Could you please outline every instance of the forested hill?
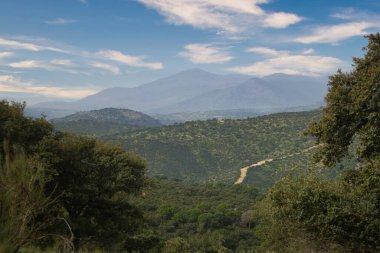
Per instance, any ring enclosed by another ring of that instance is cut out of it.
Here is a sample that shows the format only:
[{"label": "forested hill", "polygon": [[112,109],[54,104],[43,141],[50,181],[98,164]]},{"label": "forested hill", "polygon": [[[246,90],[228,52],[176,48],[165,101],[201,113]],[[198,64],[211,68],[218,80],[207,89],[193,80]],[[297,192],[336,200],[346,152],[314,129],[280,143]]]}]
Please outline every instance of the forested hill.
[{"label": "forested hill", "polygon": [[52,121],[56,128],[59,130],[67,131],[81,134],[100,135],[114,133],[122,131],[139,129],[142,128],[161,126],[161,122],[143,113],[127,109],[107,108],[97,110],[79,112],[62,118],[53,119]]},{"label": "forested hill", "polygon": [[[320,116],[321,112],[317,110],[308,112],[282,113],[239,120],[218,120],[196,121],[173,125],[160,128],[141,130],[110,136],[106,139],[121,143],[127,150],[138,154],[148,161],[148,175],[162,175],[183,180],[189,182],[206,182],[215,181],[232,183],[240,176],[240,168],[267,158],[276,158],[296,153],[314,145],[314,141],[304,135],[304,131],[309,123]],[[286,169],[298,164],[305,166],[304,154],[272,164],[277,168]],[[259,175],[254,178],[261,178],[258,187],[265,188],[272,183],[268,179],[269,175]],[[252,180],[248,174],[248,180]]]}]

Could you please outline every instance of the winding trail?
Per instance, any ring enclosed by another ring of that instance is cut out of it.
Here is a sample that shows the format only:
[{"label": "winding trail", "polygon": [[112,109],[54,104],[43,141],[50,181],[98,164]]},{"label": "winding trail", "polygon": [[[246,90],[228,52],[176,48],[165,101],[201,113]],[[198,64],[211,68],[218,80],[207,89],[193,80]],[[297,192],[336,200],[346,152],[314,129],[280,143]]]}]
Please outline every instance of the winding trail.
[{"label": "winding trail", "polygon": [[236,180],[234,184],[239,184],[243,183],[247,175],[249,169],[252,168],[259,167],[267,163],[272,163],[270,162],[281,160],[306,153],[310,151],[323,145],[324,144],[319,144],[305,149],[299,152],[284,156],[277,158],[269,158],[258,162],[254,164],[249,165],[240,169],[240,177]]}]

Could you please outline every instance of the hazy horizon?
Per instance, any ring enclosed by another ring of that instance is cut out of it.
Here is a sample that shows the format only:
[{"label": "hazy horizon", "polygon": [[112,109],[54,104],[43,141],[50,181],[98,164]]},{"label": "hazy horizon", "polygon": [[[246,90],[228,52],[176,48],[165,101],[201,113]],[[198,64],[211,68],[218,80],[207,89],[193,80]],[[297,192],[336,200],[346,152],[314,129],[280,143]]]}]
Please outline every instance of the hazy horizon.
[{"label": "hazy horizon", "polygon": [[379,3],[371,0],[361,1],[335,1],[299,2],[292,4],[288,1],[255,1],[245,0],[238,3],[230,0],[217,1],[195,0],[174,1],[128,0],[103,1],[99,0],[73,0],[57,2],[45,1],[19,1],[5,0],[0,3],[2,11],[0,33],[0,97],[20,98],[33,103],[39,99],[73,101],[112,87],[133,87],[175,74],[185,70],[197,68],[216,74],[240,74],[261,77],[277,73],[308,76],[329,76],[339,68],[350,70],[351,56],[360,56],[364,53],[358,49],[366,44],[363,35],[380,30]]}]

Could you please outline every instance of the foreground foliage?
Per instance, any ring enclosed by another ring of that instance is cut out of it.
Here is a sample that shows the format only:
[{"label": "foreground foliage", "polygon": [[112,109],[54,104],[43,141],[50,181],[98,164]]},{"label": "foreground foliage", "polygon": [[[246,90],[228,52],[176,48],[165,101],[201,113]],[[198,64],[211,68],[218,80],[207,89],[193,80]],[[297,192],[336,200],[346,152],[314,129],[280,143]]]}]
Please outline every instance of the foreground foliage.
[{"label": "foreground foliage", "polygon": [[263,241],[258,249],[264,251],[270,250],[277,252],[375,252],[379,251],[380,225],[380,218],[378,198],[380,191],[380,176],[379,163],[362,169],[356,172],[349,173],[337,181],[333,181],[314,175],[304,176],[296,179],[292,178],[283,179],[270,190],[265,199],[258,204],[255,209],[255,216],[259,224],[256,228],[256,235]]},{"label": "foreground foliage", "polygon": [[74,237],[74,248],[91,248],[95,246],[110,249],[123,248],[123,239],[129,234],[137,230],[141,221],[141,212],[129,203],[128,198],[133,194],[138,194],[143,186],[145,169],[145,164],[137,157],[127,154],[120,148],[104,144],[88,138],[58,133],[43,140],[36,149],[40,160],[47,164],[51,178],[50,182],[46,185],[46,189],[62,195],[57,197],[59,204],[63,206],[68,215]]},{"label": "foreground foliage", "polygon": [[327,103],[320,120],[310,126],[309,132],[317,138],[317,142],[323,145],[316,158],[327,166],[334,166],[350,153],[350,149],[356,151],[357,167],[342,174],[338,180],[332,181],[323,178],[319,175],[307,175],[302,177],[285,179],[275,185],[268,193],[264,200],[259,203],[256,208],[256,214],[260,224],[256,229],[257,235],[261,240],[260,250],[264,251],[287,252],[380,252],[380,116],[380,34],[368,35],[368,45],[365,49],[367,54],[362,58],[354,58],[354,70],[348,74],[340,71],[329,79],[329,92],[326,98]]},{"label": "foreground foliage", "polygon": [[323,114],[321,120],[312,124],[309,129],[309,133],[313,135],[317,138],[317,142],[325,144],[318,159],[328,166],[334,165],[341,160],[341,158],[348,154],[349,148],[352,144],[356,145],[355,149],[359,160],[364,161],[380,156],[380,47],[380,33],[367,36],[369,45],[363,49],[367,52],[363,58],[353,58],[353,72],[345,73],[339,70],[338,73],[331,77],[329,83],[329,91],[325,99],[327,104],[323,110]]},{"label": "foreground foliage", "polygon": [[[56,199],[50,195],[46,195],[44,187],[46,179],[44,175],[44,166],[40,163],[31,159],[26,159],[24,155],[18,154],[13,160],[6,164],[0,166],[0,252],[16,252],[24,246],[40,241],[49,237],[52,238],[63,247],[67,249],[71,249],[72,245],[68,228],[61,221],[62,217],[48,215],[50,208],[57,204]],[[49,233],[45,230],[53,224],[62,227],[62,233],[57,234]]]},{"label": "foreground foliage", "polygon": [[16,252],[25,246],[32,245],[42,247],[53,247],[65,251],[101,248],[111,250],[124,250],[126,246],[124,242],[137,231],[142,223],[142,214],[136,207],[130,204],[130,198],[140,193],[144,185],[145,163],[137,157],[126,153],[121,148],[96,141],[92,139],[58,132],[54,133],[51,125],[44,118],[36,119],[27,118],[23,114],[25,105],[0,100],[0,141],[3,145],[0,150],[0,248],[2,252]]}]

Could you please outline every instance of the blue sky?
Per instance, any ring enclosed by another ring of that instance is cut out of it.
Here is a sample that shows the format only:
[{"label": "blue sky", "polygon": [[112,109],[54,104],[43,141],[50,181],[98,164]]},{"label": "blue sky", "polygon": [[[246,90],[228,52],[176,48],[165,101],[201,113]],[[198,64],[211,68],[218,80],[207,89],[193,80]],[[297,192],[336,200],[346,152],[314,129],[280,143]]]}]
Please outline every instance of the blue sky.
[{"label": "blue sky", "polygon": [[350,70],[352,56],[362,56],[361,48],[367,43],[362,35],[380,31],[380,0],[311,0],[307,1],[285,0],[17,0],[0,0],[0,96],[19,93],[58,99],[77,99],[109,87],[131,87],[188,69],[199,68],[219,74],[242,74],[256,76],[263,76],[275,73],[297,74],[311,76],[331,75],[339,68]]}]

